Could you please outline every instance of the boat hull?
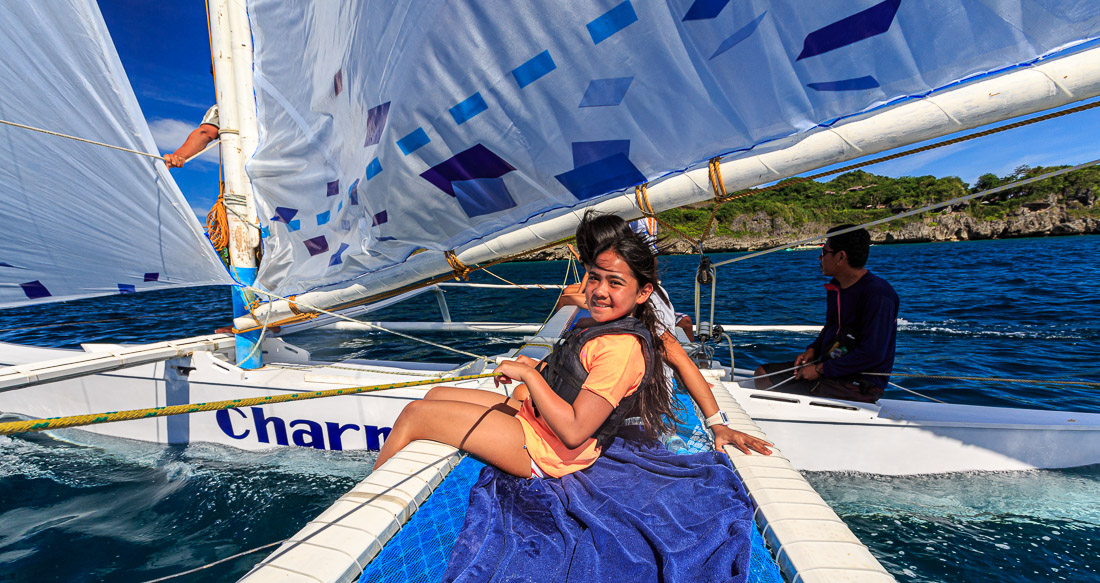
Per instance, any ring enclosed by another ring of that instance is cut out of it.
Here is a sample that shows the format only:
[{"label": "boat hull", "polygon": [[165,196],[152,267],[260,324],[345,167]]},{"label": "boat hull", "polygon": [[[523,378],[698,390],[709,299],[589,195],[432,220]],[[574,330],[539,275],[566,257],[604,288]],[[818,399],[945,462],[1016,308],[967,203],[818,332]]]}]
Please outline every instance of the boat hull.
[{"label": "boat hull", "polygon": [[[893,475],[974,471],[996,471],[1073,467],[1100,463],[1100,414],[972,406],[883,399],[874,405],[748,389],[751,381],[721,382],[729,371],[714,369],[704,373],[727,390],[798,469],[814,471],[851,471]],[[350,361],[338,364],[310,362],[307,354],[285,343],[267,346],[285,362],[247,372],[208,352],[162,362],[0,393],[0,412],[39,418],[277,395],[295,392],[394,383],[444,373],[451,365],[393,362]],[[428,386],[311,400],[85,426],[80,430],[62,430],[58,435],[77,440],[81,431],[163,444],[216,443],[246,450],[264,450],[285,445],[330,450],[378,450],[404,406],[424,396]],[[0,363],[17,364],[62,357],[75,351],[0,345]],[[492,381],[484,379],[464,382],[462,386],[492,388]]]}]

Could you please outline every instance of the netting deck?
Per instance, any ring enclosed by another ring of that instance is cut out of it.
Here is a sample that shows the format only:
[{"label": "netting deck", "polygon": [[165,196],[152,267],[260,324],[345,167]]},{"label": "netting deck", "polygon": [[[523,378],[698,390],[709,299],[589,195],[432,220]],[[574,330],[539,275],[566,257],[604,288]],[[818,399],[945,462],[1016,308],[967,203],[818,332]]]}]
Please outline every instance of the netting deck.
[{"label": "netting deck", "polygon": [[[441,580],[453,546],[463,525],[468,505],[470,489],[476,481],[484,464],[470,457],[461,461],[421,507],[366,568],[359,583],[398,582],[435,583]],[[752,583],[783,583],[783,578],[756,527],[752,531],[750,564],[747,582]],[[710,437],[695,414],[690,401],[682,399],[689,413],[689,418],[679,426],[678,432],[691,452],[703,451],[711,447]]]}]

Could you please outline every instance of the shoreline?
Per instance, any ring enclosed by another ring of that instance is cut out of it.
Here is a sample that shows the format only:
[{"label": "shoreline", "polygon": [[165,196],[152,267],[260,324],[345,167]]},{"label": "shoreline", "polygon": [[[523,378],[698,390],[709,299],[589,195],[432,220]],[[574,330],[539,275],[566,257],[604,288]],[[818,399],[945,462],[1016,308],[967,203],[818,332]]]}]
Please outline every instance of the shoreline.
[{"label": "shoreline", "polygon": [[[1064,204],[1049,200],[1023,207],[1003,219],[978,219],[963,212],[940,213],[893,227],[886,225],[870,229],[873,244],[943,243],[963,241],[1087,235],[1100,234],[1100,218],[1071,213]],[[703,248],[705,253],[749,252],[778,247],[823,234],[834,225],[813,222],[793,227],[781,218],[772,218],[760,212],[754,215],[737,217],[727,227],[736,226],[745,234],[740,236],[712,235],[704,242]],[[696,247],[671,233],[664,242],[668,249],[661,252],[665,255],[684,255],[697,253]],[[566,260],[570,253],[563,245],[532,254],[516,261],[535,261]]]}]

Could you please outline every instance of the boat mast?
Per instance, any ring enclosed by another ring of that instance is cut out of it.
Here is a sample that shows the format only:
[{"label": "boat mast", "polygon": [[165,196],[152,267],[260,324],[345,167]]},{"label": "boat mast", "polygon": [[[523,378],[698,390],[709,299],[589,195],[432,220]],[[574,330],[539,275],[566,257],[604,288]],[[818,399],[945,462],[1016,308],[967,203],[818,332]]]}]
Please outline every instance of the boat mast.
[{"label": "boat mast", "polygon": [[[252,191],[244,166],[256,149],[258,137],[252,77],[252,51],[251,36],[243,3],[226,0],[210,0],[208,14],[220,126],[221,152],[224,176],[223,195],[229,230],[230,273],[241,285],[250,286],[254,284],[258,267],[259,231]],[[261,350],[257,346],[260,330],[236,334],[236,358],[238,366],[249,370],[262,366]],[[236,285],[232,290],[234,318],[249,315],[253,294]]]}]

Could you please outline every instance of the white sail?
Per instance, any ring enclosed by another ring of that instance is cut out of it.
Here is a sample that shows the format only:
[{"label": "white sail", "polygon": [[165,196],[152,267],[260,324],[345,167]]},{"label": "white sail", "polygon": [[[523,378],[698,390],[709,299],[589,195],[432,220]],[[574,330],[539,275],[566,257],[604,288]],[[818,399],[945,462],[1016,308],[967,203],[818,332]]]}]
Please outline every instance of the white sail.
[{"label": "white sail", "polygon": [[547,211],[586,205],[641,182],[676,173],[719,155],[734,155],[909,96],[919,96],[962,80],[1029,61],[1096,36],[1100,28],[1100,4],[1084,1],[1014,1],[940,0],[929,2],[823,0],[811,3],[795,1],[672,0],[665,2],[354,1],[338,3],[255,0],[249,4],[255,40],[257,97],[263,136],[249,168],[264,226],[266,255],[258,280],[285,295],[354,280],[371,288],[370,274],[403,261],[417,250],[448,251],[512,229]]},{"label": "white sail", "polygon": [[[0,284],[0,307],[149,290],[175,286],[231,283],[190,208],[163,164],[155,159],[0,124]],[[0,94],[0,119],[153,154],[156,146],[94,0],[51,0],[47,2],[8,2],[0,10],[0,76],[5,82]]]}]

